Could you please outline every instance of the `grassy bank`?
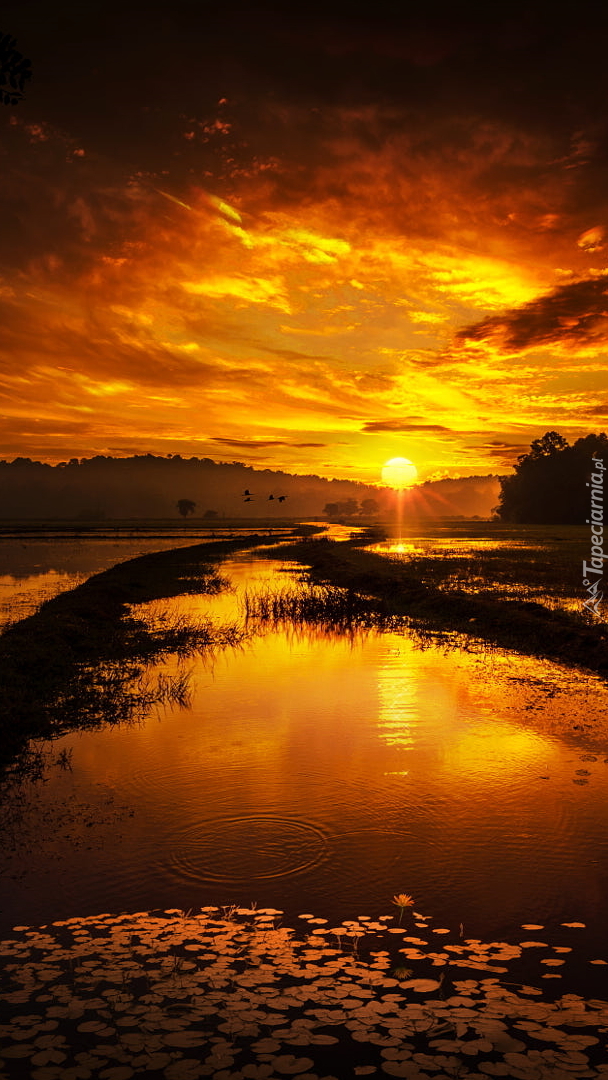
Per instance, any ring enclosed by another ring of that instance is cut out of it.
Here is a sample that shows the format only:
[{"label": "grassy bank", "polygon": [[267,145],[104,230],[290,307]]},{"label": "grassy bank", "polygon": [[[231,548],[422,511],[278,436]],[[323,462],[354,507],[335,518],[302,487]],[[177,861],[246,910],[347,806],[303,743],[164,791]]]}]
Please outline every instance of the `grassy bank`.
[{"label": "grassy bank", "polygon": [[130,614],[130,606],[187,593],[216,593],[226,584],[217,572],[218,562],[231,553],[267,542],[267,537],[257,535],[159,552],[128,560],[43,603],[36,613],[7,629],[0,638],[0,682],[3,698],[0,765],[16,759],[30,738],[52,738],[71,728],[124,720],[149,708],[153,703],[185,695],[183,678],[174,683],[161,680],[151,686],[144,675],[145,663],[167,653],[181,654],[236,642],[243,632],[234,626],[214,627],[208,622],[193,623],[172,619],[152,627]]},{"label": "grassy bank", "polygon": [[457,588],[470,593],[508,594],[509,599],[533,599],[546,606],[580,611],[582,602],[587,598],[582,582],[582,560],[589,556],[589,531],[584,526],[553,526],[505,525],[494,522],[470,522],[463,529],[463,523],[455,523],[452,529],[430,529],[424,533],[424,539],[406,535],[403,555],[389,554],[388,558],[407,559],[412,569],[417,571],[422,580],[427,580],[446,590]]},{"label": "grassy bank", "polygon": [[[336,586],[346,590],[344,605],[369,621],[370,606],[377,614],[379,622],[395,616],[406,617],[412,625],[428,630],[456,632],[471,635],[502,647],[579,666],[608,677],[608,630],[605,623],[568,610],[552,609],[537,601],[510,597],[492,589],[492,580],[486,576],[478,591],[471,591],[470,576],[462,566],[471,562],[470,556],[463,557],[459,566],[460,582],[453,566],[459,557],[453,557],[447,573],[445,560],[430,556],[396,560],[360,548],[363,538],[340,543],[323,538],[306,541],[279,550],[279,556],[307,567],[311,583]],[[512,561],[499,553],[489,553],[491,560],[485,569],[495,577],[513,572]],[[312,618],[323,619],[337,601],[329,596],[327,607],[317,601],[308,605]],[[306,603],[296,601],[291,615],[305,619]],[[514,556],[520,583],[525,574],[521,557]],[[288,613],[284,604],[279,617],[285,618]],[[477,573],[479,563],[472,561]]]},{"label": "grassy bank", "polygon": [[[308,567],[309,588],[246,599],[246,612],[252,618],[324,623],[341,633],[355,626],[384,626],[401,619],[425,632],[458,632],[502,647],[583,667],[604,677],[608,676],[607,623],[527,598],[532,594],[572,596],[581,556],[581,535],[566,536],[564,530],[501,529],[498,537],[492,525],[481,524],[455,540],[471,541],[471,549],[444,547],[395,559],[363,548],[369,536],[342,542],[311,538],[314,528],[300,528],[301,541],[273,548],[272,555]],[[152,624],[132,615],[132,606],[185,593],[215,593],[224,585],[216,569],[224,556],[268,542],[268,535],[261,534],[168,550],[135,558],[89,578],[83,584],[44,603],[36,613],[7,629],[0,639],[0,682],[3,693],[0,766],[16,759],[30,738],[50,739],[73,727],[86,727],[144,714],[156,702],[187,699],[184,679],[147,682],[146,663],[168,653],[182,654],[238,641],[242,630],[168,618]],[[480,537],[489,541],[485,550],[472,549]],[[295,531],[285,530],[282,537],[295,535]]]}]

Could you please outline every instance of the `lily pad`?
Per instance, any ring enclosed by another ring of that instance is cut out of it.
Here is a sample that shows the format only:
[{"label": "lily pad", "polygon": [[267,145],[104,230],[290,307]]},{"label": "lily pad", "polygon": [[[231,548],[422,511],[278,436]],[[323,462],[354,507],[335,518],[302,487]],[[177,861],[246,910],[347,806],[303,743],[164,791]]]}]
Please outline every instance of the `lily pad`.
[{"label": "lily pad", "polygon": [[313,1066],[314,1062],[309,1058],[296,1058],[291,1055],[282,1055],[271,1059],[271,1063],[276,1071],[289,1075],[295,1075],[306,1072]]}]

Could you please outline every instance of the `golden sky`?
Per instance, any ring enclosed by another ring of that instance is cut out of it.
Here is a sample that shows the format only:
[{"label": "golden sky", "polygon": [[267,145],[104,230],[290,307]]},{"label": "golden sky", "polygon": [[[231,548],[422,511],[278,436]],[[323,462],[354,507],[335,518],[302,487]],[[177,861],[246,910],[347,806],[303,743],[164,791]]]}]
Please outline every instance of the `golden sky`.
[{"label": "golden sky", "polygon": [[44,5],[7,9],[2,19],[34,66],[24,102],[0,113],[2,235],[0,239],[0,457],[28,456],[51,462],[96,454],[175,453],[376,483],[385,459],[403,455],[417,464],[421,480],[504,472],[547,429],[571,439],[607,428],[607,297],[605,64],[599,63],[605,23],[547,28],[540,5],[480,20],[453,17],[385,19],[266,6],[257,20],[234,4],[224,17],[184,2],[167,11],[127,4],[106,11],[102,30],[96,20],[101,4],[52,20]]}]

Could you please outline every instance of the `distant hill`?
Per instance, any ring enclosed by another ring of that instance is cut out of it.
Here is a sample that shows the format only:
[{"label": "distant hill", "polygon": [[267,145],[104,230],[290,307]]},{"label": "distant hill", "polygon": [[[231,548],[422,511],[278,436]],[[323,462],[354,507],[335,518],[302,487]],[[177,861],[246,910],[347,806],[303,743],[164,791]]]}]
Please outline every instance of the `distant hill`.
[{"label": "distant hill", "polygon": [[498,502],[500,491],[499,477],[491,475],[462,478],[447,478],[437,481],[428,481],[410,489],[404,494],[404,509],[409,515],[417,518],[458,517],[471,517],[488,518],[493,516],[493,511]]},{"label": "distant hill", "polygon": [[[220,518],[321,517],[328,503],[375,498],[382,515],[393,515],[394,494],[384,489],[345,480],[329,480],[313,475],[294,475],[279,471],[255,469],[238,462],[216,462],[206,458],[158,457],[151,454],[124,458],[98,456],[88,459],[76,459],[53,466],[23,458],[0,462],[0,519],[92,520],[138,518],[180,518],[176,505],[179,499],[195,502],[194,519],[214,511]],[[488,476],[424,483],[405,493],[404,500],[409,513],[417,517],[452,516],[489,516],[498,499],[499,486],[497,477]],[[245,503],[243,493],[247,489],[252,492],[252,500]],[[279,504],[279,494],[288,497]]]}]

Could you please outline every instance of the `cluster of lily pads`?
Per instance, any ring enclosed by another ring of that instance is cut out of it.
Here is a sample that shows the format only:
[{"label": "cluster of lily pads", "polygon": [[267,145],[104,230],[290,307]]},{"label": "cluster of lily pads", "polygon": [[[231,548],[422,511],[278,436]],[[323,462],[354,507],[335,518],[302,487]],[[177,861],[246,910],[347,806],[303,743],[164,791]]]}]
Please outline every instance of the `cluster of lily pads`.
[{"label": "cluster of lily pads", "polygon": [[[293,1075],[303,1080],[340,1080],[361,1076],[478,1080],[501,1076],[516,1080],[569,1080],[608,1076],[608,1001],[552,992],[559,979],[572,946],[522,938],[518,945],[465,938],[463,929],[432,928],[430,917],[414,913],[414,927],[401,925],[394,914],[346,920],[337,926],[308,913],[299,916],[298,930],[282,925],[283,913],[275,909],[205,907],[196,913],[174,910],[70,919],[37,928],[15,927],[10,938],[0,943],[1,996],[7,1009],[0,1031],[0,1078],[42,1080],[125,1080],[139,1076],[161,1080],[282,1080]],[[530,983],[514,982],[513,966],[524,957],[535,956]],[[412,905],[411,897],[400,893],[394,900],[401,918]],[[560,933],[571,938],[583,928],[582,923],[565,923]],[[525,932],[543,930],[539,924],[524,924]],[[606,965],[601,956],[589,962]]]}]

